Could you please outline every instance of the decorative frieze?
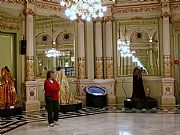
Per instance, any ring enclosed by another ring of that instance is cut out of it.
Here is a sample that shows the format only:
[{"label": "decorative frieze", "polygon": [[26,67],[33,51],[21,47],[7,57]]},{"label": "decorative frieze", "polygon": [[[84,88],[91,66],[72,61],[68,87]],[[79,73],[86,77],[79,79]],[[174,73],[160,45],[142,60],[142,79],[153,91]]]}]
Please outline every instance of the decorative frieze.
[{"label": "decorative frieze", "polygon": [[113,57],[106,57],[106,78],[109,79],[114,77],[114,67],[113,69],[114,65],[114,62]]},{"label": "decorative frieze", "polygon": [[153,4],[155,5],[151,4],[153,5],[148,6],[150,5],[146,6],[133,6],[129,7],[131,6],[121,7],[113,7],[113,10],[112,11],[114,15],[131,14],[129,13],[149,13],[147,12],[151,13],[154,12],[152,13],[157,12],[161,12],[161,6],[158,4]]},{"label": "decorative frieze", "polygon": [[176,11],[180,10],[180,3],[178,2],[174,2],[176,3],[170,3],[170,10],[172,11]]},{"label": "decorative frieze", "polygon": [[20,4],[24,5],[26,2],[25,0],[0,0],[0,2],[8,3],[15,4]]},{"label": "decorative frieze", "polygon": [[85,57],[79,57],[78,60],[78,79],[85,79],[86,77],[85,67],[86,67],[85,61]]},{"label": "decorative frieze", "polygon": [[22,25],[21,20],[20,18],[7,17],[7,14],[3,12],[0,12],[0,28],[3,29],[18,30],[21,28],[21,23]]},{"label": "decorative frieze", "polygon": [[50,3],[48,2],[49,3],[41,2],[36,2],[35,6],[37,7],[35,8],[44,9],[45,9],[57,11],[63,11],[62,7],[60,6],[59,5],[59,4]]},{"label": "decorative frieze", "polygon": [[103,58],[101,57],[96,57],[96,62],[95,60],[96,64],[96,71],[95,69],[96,74],[95,75],[96,79],[102,79],[103,77]]},{"label": "decorative frieze", "polygon": [[34,66],[34,57],[32,56],[26,56],[26,70],[25,68],[26,72],[26,81],[33,81],[35,79]]},{"label": "decorative frieze", "polygon": [[121,20],[120,23],[122,25],[158,25],[159,21],[157,18],[152,18],[154,19],[150,18],[151,19],[147,18],[149,19],[145,18],[136,17],[126,20]]}]

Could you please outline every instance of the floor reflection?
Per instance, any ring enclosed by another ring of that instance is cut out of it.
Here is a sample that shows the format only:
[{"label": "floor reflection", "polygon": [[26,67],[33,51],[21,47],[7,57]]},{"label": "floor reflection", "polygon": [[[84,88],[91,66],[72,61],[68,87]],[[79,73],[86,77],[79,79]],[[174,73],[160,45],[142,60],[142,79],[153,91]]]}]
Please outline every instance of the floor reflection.
[{"label": "floor reflection", "polygon": [[60,125],[50,128],[47,127],[47,121],[39,122],[37,122],[30,124],[25,125],[7,133],[4,135],[180,135],[180,114],[157,114],[137,113],[106,113],[102,114],[99,114],[87,116],[64,119],[61,119],[59,122]]},{"label": "floor reflection", "polygon": [[119,135],[132,135],[130,132],[124,131],[119,131]]}]

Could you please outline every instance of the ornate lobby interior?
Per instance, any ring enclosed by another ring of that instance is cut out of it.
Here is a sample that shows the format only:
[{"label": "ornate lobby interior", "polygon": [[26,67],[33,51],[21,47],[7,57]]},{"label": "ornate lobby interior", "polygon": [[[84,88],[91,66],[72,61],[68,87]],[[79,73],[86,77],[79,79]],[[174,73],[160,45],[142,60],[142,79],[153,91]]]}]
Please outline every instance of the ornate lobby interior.
[{"label": "ornate lobby interior", "polygon": [[[1,72],[0,77],[0,135],[98,135],[180,135],[180,0],[0,0],[0,68]],[[62,82],[60,82],[60,97],[62,96],[61,90],[64,92],[65,98],[69,96],[66,103],[62,104],[60,99],[59,124],[48,128],[46,106],[44,94],[44,82],[48,71],[52,70],[59,74],[57,70],[58,66],[63,69]],[[135,81],[135,75],[139,76],[136,79],[141,81]],[[142,90],[145,96],[142,98]]]}]

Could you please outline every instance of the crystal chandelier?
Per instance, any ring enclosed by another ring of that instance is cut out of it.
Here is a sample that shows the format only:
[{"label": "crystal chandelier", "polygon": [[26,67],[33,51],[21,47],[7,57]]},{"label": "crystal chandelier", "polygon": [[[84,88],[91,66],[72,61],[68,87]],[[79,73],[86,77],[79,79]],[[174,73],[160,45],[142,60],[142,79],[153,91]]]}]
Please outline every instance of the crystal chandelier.
[{"label": "crystal chandelier", "polygon": [[53,27],[53,19],[52,21],[52,48],[50,50],[46,51],[45,50],[46,57],[59,57],[61,55],[60,51],[55,48],[53,48],[53,45],[57,44],[55,43],[57,42],[53,41],[53,32],[54,34]]},{"label": "crystal chandelier", "polygon": [[95,19],[99,17],[100,17],[100,18],[104,16],[104,12],[107,11],[107,7],[106,6],[102,6],[101,1],[102,0],[60,0],[60,5],[66,7],[65,11],[65,15],[69,17],[71,19],[69,20],[74,20],[78,19],[78,18],[83,20],[90,21],[93,19]]},{"label": "crystal chandelier", "polygon": [[47,58],[48,57],[57,57],[61,56],[60,51],[56,50],[55,48],[51,48],[51,49],[45,52]]},{"label": "crystal chandelier", "polygon": [[126,38],[126,32],[127,32],[125,27],[125,36],[124,34],[125,39],[124,42],[121,38],[120,31],[120,22],[119,24],[119,38],[117,42],[118,46],[118,49],[122,57],[131,57],[134,55],[132,54],[136,52],[135,51],[131,51],[130,48],[130,41],[127,41]]},{"label": "crystal chandelier", "polygon": [[126,32],[127,32],[125,27],[125,36],[124,34],[125,40],[123,40],[125,41],[121,40],[120,29],[120,22],[119,24],[119,38],[117,42],[118,48],[119,54],[120,52],[121,57],[131,57],[132,58],[132,62],[136,63],[138,67],[139,67],[143,68],[148,74],[147,70],[140,61],[134,54],[135,54],[135,51],[131,51],[130,48],[130,41],[127,41],[126,38]]},{"label": "crystal chandelier", "polygon": [[130,51],[130,41],[122,41],[120,38],[118,41],[118,49],[122,57],[131,57],[133,54],[134,53]]}]

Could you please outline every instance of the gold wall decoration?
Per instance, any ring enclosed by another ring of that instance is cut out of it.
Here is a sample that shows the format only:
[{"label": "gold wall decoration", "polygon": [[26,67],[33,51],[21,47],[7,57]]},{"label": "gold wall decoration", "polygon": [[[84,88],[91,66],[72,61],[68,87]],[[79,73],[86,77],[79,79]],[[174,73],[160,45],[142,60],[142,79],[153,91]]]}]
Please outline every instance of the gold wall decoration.
[{"label": "gold wall decoration", "polygon": [[132,13],[145,13],[150,12],[148,13],[154,12],[152,13],[157,12],[161,12],[161,6],[158,4],[150,4],[152,5],[144,6],[146,5],[142,6],[133,6],[119,7],[113,7],[113,10],[112,11],[114,15],[118,15]]},{"label": "gold wall decoration", "polygon": [[111,22],[115,19],[111,16],[108,16],[104,17],[104,19],[106,22],[110,21]]},{"label": "gold wall decoration", "polygon": [[0,0],[0,2],[8,3],[15,4],[19,4],[24,5],[26,1],[24,0]]},{"label": "gold wall decoration", "polygon": [[31,81],[35,79],[34,68],[34,57],[32,56],[26,56],[26,70],[25,68],[26,72],[26,81]]},{"label": "gold wall decoration", "polygon": [[159,20],[156,18],[144,18],[146,19],[138,17],[134,17],[134,18],[123,20],[120,21],[121,25],[152,25],[157,24],[158,26]]},{"label": "gold wall decoration", "polygon": [[113,57],[106,57],[106,78],[109,79],[114,77],[114,71],[113,66],[114,68],[114,62]]},{"label": "gold wall decoration", "polygon": [[22,23],[20,18],[8,17],[7,17],[6,13],[2,12],[0,12],[0,28],[3,29],[18,30],[20,30],[21,26]]},{"label": "gold wall decoration", "polygon": [[26,8],[24,12],[24,15],[31,15],[35,16],[35,12],[31,9],[30,8]]},{"label": "gold wall decoration", "polygon": [[169,8],[169,2],[162,2],[162,8]]},{"label": "gold wall decoration", "polygon": [[165,18],[169,18],[173,15],[169,14],[171,13],[165,12],[161,14],[161,17]]},{"label": "gold wall decoration", "polygon": [[180,20],[172,22],[174,30],[174,32],[180,32]]},{"label": "gold wall decoration", "polygon": [[103,19],[101,18],[97,18],[97,19],[93,21],[96,23],[100,22],[101,23]]},{"label": "gold wall decoration", "polygon": [[85,79],[86,77],[86,73],[85,68],[86,66],[85,61],[85,57],[79,57],[78,60],[78,79]]},{"label": "gold wall decoration", "polygon": [[170,55],[164,55],[163,58],[163,77],[168,78],[172,77],[171,76],[171,64]]},{"label": "gold wall decoration", "polygon": [[175,11],[180,10],[180,3],[178,2],[172,2],[174,3],[170,3],[170,9],[171,11]]},{"label": "gold wall decoration", "polygon": [[55,4],[48,2],[49,3],[45,2],[36,2],[36,5],[35,3],[36,8],[43,9],[47,9],[57,11],[63,11],[63,9],[61,8],[62,7],[57,4]]},{"label": "gold wall decoration", "polygon": [[96,67],[95,65],[96,69],[95,73],[96,72],[95,76],[96,78],[97,79],[102,79],[103,77],[103,58],[101,57],[96,57]]}]

